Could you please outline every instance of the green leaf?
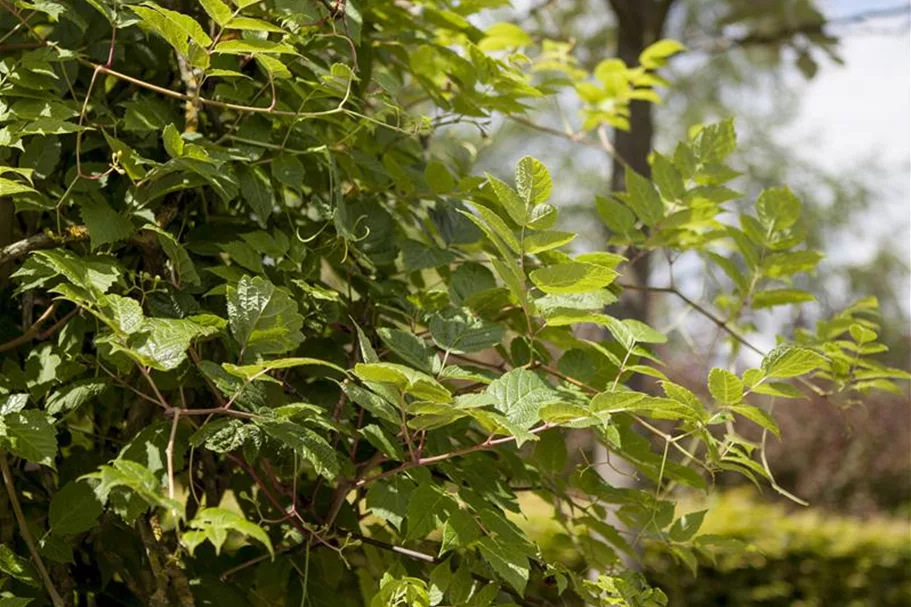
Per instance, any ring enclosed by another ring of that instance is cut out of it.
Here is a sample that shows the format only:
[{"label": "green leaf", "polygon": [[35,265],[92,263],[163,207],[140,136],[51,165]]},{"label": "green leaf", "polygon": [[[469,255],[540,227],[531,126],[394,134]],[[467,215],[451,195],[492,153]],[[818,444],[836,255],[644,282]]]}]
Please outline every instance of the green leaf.
[{"label": "green leaf", "polygon": [[730,405],[727,409],[744,417],[755,423],[766,430],[771,432],[780,438],[780,431],[778,426],[774,419],[766,412],[754,406],[748,405]]},{"label": "green leaf", "polygon": [[492,382],[486,387],[486,393],[494,397],[496,409],[502,412],[513,425],[525,431],[535,425],[540,419],[540,409],[547,404],[558,402],[561,397],[551,387],[532,371],[525,369],[513,369]]},{"label": "green leaf", "polygon": [[407,516],[409,503],[415,486],[411,481],[402,476],[395,476],[390,479],[379,481],[371,485],[366,495],[365,506],[372,514],[387,522],[398,531],[401,531],[401,525]]},{"label": "green leaf", "polygon": [[162,141],[168,155],[172,158],[178,158],[184,155],[185,144],[180,133],[175,126],[171,123],[164,128],[162,134]]},{"label": "green leaf", "polygon": [[143,365],[164,371],[168,371],[178,368],[186,359],[186,352],[195,339],[217,333],[218,328],[202,325],[187,319],[155,318],[146,318],[140,331],[130,335],[126,345],[112,340],[107,340],[116,350],[124,352]]},{"label": "green leaf", "polygon": [[235,287],[227,286],[227,305],[231,331],[246,358],[253,358],[265,354],[281,354],[295,349],[304,339],[300,331],[303,325],[303,317],[299,314],[297,305],[288,292],[275,286],[265,278],[244,276]]},{"label": "green leaf", "polygon": [[455,187],[455,182],[445,165],[437,161],[430,161],[424,169],[424,178],[431,191],[437,194],[446,194],[452,191]]},{"label": "green leaf", "polygon": [[48,398],[45,408],[46,412],[52,415],[70,412],[101,395],[109,387],[109,382],[101,379],[84,379],[72,383],[52,393]]},{"label": "green leaf", "polygon": [[403,259],[406,271],[410,272],[447,265],[454,261],[455,256],[452,252],[442,249],[425,245],[417,241],[411,240],[405,240],[399,244],[403,254]]},{"label": "green leaf", "polygon": [[757,214],[762,225],[770,231],[778,231],[787,229],[793,226],[799,219],[801,210],[801,203],[794,193],[786,186],[764,189],[759,196],[756,203]]},{"label": "green leaf", "polygon": [[694,138],[693,145],[696,155],[702,163],[707,164],[720,163],[736,149],[736,135],[733,124],[733,120],[727,119],[717,123],[703,126]]},{"label": "green leaf", "polygon": [[189,524],[191,528],[202,531],[215,547],[216,554],[220,553],[221,548],[229,533],[233,531],[252,538],[263,544],[274,558],[275,553],[270,538],[262,528],[246,519],[238,513],[222,508],[211,507],[201,509]]},{"label": "green leaf", "polygon": [[402,365],[391,363],[372,363],[368,364],[358,363],[354,369],[354,374],[361,379],[368,382],[380,382],[393,384],[402,389],[403,391],[433,402],[450,402],[452,397],[448,390],[429,375]]},{"label": "green leaf", "polygon": [[10,196],[22,193],[36,193],[36,190],[22,183],[3,178],[0,178],[0,196]]},{"label": "green leaf", "polygon": [[414,334],[396,329],[380,328],[376,331],[384,344],[407,363],[427,373],[433,373],[435,356],[431,348],[427,347],[422,339],[415,336]]},{"label": "green leaf", "polygon": [[5,544],[0,544],[0,571],[13,578],[30,586],[37,588],[41,586],[37,573],[29,561],[15,553],[12,549]]},{"label": "green leaf", "polygon": [[852,338],[859,344],[864,344],[874,342],[877,338],[877,334],[876,332],[858,324],[852,324],[849,328],[849,332]]},{"label": "green leaf", "polygon": [[80,213],[83,221],[88,229],[93,249],[112,243],[129,238],[134,231],[131,221],[126,217],[115,211],[105,202],[92,198],[84,200],[81,204]]},{"label": "green leaf", "polygon": [[405,461],[405,456],[401,446],[392,435],[383,430],[381,427],[375,424],[371,424],[366,426],[359,431],[362,436],[372,445],[393,461]]},{"label": "green leaf", "polygon": [[576,234],[571,232],[548,230],[533,233],[525,237],[522,243],[525,253],[534,254],[560,247],[570,242],[576,238]]},{"label": "green leaf", "polygon": [[522,48],[532,44],[532,40],[528,33],[520,27],[512,23],[504,22],[494,24],[487,28],[484,38],[477,43],[480,50],[488,52]]},{"label": "green leaf", "polygon": [[577,262],[560,263],[533,271],[530,275],[532,282],[542,291],[548,294],[567,294],[591,292],[602,288],[610,284],[619,275],[615,271],[596,264]]},{"label": "green leaf", "polygon": [[181,284],[193,286],[202,284],[193,262],[185,248],[180,244],[174,236],[152,224],[148,224],[142,229],[154,231],[157,235],[159,244],[170,261],[174,281],[179,287]]},{"label": "green leaf", "polygon": [[524,202],[524,208],[527,209],[545,202],[549,199],[552,191],[552,180],[546,167],[539,161],[530,156],[525,156],[518,161],[515,172],[516,186],[519,196]]},{"label": "green leaf", "polygon": [[237,171],[242,195],[245,201],[261,225],[265,226],[271,214],[275,203],[271,181],[265,171],[260,167],[250,168],[239,164]]},{"label": "green leaf", "polygon": [[649,180],[627,167],[625,171],[626,189],[626,203],[647,226],[655,226],[663,219],[665,212],[664,205],[656,189]]},{"label": "green leaf", "polygon": [[30,409],[11,413],[0,418],[0,443],[13,454],[33,463],[54,467],[54,459],[57,453],[56,430],[47,414],[41,411]]},{"label": "green leaf", "polygon": [[496,288],[497,284],[493,273],[484,265],[477,263],[464,263],[459,265],[450,278],[449,287],[450,295],[456,305],[460,305],[471,296],[477,293],[491,289]]},{"label": "green leaf", "polygon": [[104,299],[103,312],[113,321],[108,325],[119,332],[125,334],[132,334],[140,331],[143,327],[145,319],[140,303],[132,298],[122,297],[114,294],[110,294]]},{"label": "green leaf", "polygon": [[412,493],[409,501],[407,513],[407,530],[406,539],[414,539],[423,538],[441,525],[440,516],[443,506],[452,501],[440,488],[432,484],[421,484]]},{"label": "green leaf", "polygon": [[513,221],[520,226],[526,225],[527,217],[526,203],[512,187],[490,174],[486,174],[489,183],[501,205]]},{"label": "green leaf", "polygon": [[673,202],[679,201],[685,196],[685,188],[683,180],[676,168],[668,159],[659,153],[655,152],[652,166],[653,176],[655,182],[662,196],[665,200]]},{"label": "green leaf", "polygon": [[490,537],[482,537],[478,544],[482,556],[495,572],[522,596],[529,579],[530,571],[530,565],[527,556],[521,551],[505,542],[497,541]]},{"label": "green leaf", "polygon": [[302,187],[305,175],[303,167],[299,159],[295,156],[287,154],[281,154],[271,163],[272,175],[277,181],[285,185],[294,189],[299,189]]},{"label": "green leaf", "polygon": [[642,51],[639,56],[639,64],[648,69],[655,69],[664,66],[668,58],[676,54],[687,50],[685,46],[679,42],[669,39],[663,39],[651,44]]},{"label": "green leaf", "polygon": [[344,374],[347,372],[344,369],[333,363],[319,359],[300,357],[292,357],[272,360],[254,364],[244,365],[236,365],[229,363],[223,363],[223,368],[232,375],[243,378],[247,381],[253,381],[276,369],[284,369],[302,366],[321,366],[330,368]]},{"label": "green leaf", "polygon": [[163,496],[161,484],[155,474],[146,467],[137,462],[124,459],[116,459],[109,465],[102,465],[97,472],[84,475],[78,480],[91,479],[98,481],[93,489],[98,499],[103,503],[107,503],[113,489],[122,487],[130,490],[148,505],[165,508],[183,515],[183,507],[181,503]]},{"label": "green leaf", "polygon": [[236,39],[218,43],[215,48],[215,52],[221,54],[250,55],[255,56],[261,54],[289,54],[296,55],[298,54],[293,47],[286,45],[266,40],[250,39]]},{"label": "green leaf", "polygon": [[741,402],[743,397],[744,385],[740,378],[725,369],[715,368],[710,371],[708,382],[709,391],[713,397],[719,402],[723,404],[732,405]]},{"label": "green leaf", "polygon": [[536,444],[533,456],[534,460],[546,471],[552,474],[561,474],[567,465],[567,449],[564,437],[556,429],[542,433],[540,441]]},{"label": "green leaf", "polygon": [[442,538],[440,549],[441,554],[459,547],[466,547],[476,540],[481,536],[481,530],[473,515],[467,511],[459,508],[452,508],[449,512],[442,529]]},{"label": "green leaf", "polygon": [[612,336],[628,350],[632,349],[636,343],[664,343],[668,340],[665,335],[643,323],[634,319],[627,319],[619,320],[612,317],[605,316],[605,323]]},{"label": "green leaf", "polygon": [[56,493],[50,503],[48,520],[51,533],[60,536],[72,535],[87,531],[96,525],[96,521],[103,511],[103,505],[98,499],[95,493],[88,483],[80,481],[72,481],[67,484]]},{"label": "green leaf", "polygon": [[751,301],[751,308],[756,309],[761,309],[783,305],[797,304],[806,302],[815,301],[815,297],[810,293],[796,289],[773,289],[759,292],[754,294]]},{"label": "green leaf", "polygon": [[206,12],[218,25],[223,27],[231,20],[233,13],[230,7],[220,0],[198,0]]},{"label": "green leaf", "polygon": [[330,480],[334,479],[340,472],[340,467],[334,450],[326,440],[311,430],[293,422],[262,420],[257,419],[256,423],[267,434],[298,453],[306,460],[312,464],[318,473]]},{"label": "green leaf", "polygon": [[466,309],[451,309],[436,314],[430,319],[429,328],[434,342],[441,348],[450,352],[463,353],[476,352],[490,348],[500,343],[505,335],[505,330],[500,324],[491,324],[475,317]]},{"label": "green leaf", "polygon": [[189,48],[188,39],[193,41],[202,48],[208,47],[212,41],[199,24],[189,16],[160,7],[150,2],[147,6],[130,6],[130,9],[140,17],[140,26],[161,36],[173,47],[179,52],[185,56],[189,54]]},{"label": "green leaf", "polygon": [[815,370],[825,365],[827,361],[825,357],[811,350],[804,348],[785,346],[780,346],[771,351],[763,360],[762,369],[769,378],[787,378],[800,376]]}]

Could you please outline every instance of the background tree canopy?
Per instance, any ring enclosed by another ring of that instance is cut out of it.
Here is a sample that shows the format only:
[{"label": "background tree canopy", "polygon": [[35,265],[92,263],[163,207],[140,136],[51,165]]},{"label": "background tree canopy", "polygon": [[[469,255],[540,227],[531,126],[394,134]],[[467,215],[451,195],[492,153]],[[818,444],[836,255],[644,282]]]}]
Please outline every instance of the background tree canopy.
[{"label": "background tree canopy", "polygon": [[[876,299],[869,296],[811,322],[787,323],[772,347],[760,347],[750,334],[760,313],[798,309],[815,298],[809,277],[820,261],[799,196],[782,183],[741,186],[734,118],[687,124],[679,140],[653,148],[652,107],[671,83],[667,65],[688,49],[665,34],[675,2],[610,2],[617,24],[574,43],[561,31],[525,23],[556,11],[558,26],[588,14],[549,3],[516,20],[494,21],[502,1],[205,0],[117,1],[0,0],[0,442],[0,605],[473,605],[666,605],[673,585],[639,570],[644,558],[696,570],[704,559],[747,553],[737,532],[700,530],[707,514],[684,503],[730,473],[800,503],[776,478],[766,452],[780,429],[770,412],[774,404],[812,398],[848,405],[876,392],[899,393],[908,374],[886,358]],[[575,180],[524,153],[499,177],[478,167],[480,146],[463,128],[487,130],[492,120],[517,123],[611,155],[613,178],[587,203],[597,214],[599,238],[585,245],[554,202]],[[738,23],[737,45],[802,35],[798,66],[811,72],[811,48],[835,53],[820,12],[798,1],[784,26],[733,2],[719,24]],[[693,381],[681,381],[664,359],[682,344],[698,359],[703,350],[686,340],[690,322],[711,324],[729,349]],[[696,297],[678,286],[675,270],[689,262],[716,276],[711,293]],[[534,121],[535,106],[571,102],[566,129]],[[529,495],[543,505],[556,535],[540,538],[529,529]],[[674,298],[689,314],[669,321],[653,317],[653,297]],[[635,485],[610,482],[612,458],[629,466]],[[616,40],[616,53],[596,43],[602,35]],[[570,558],[551,550],[553,536]]]}]

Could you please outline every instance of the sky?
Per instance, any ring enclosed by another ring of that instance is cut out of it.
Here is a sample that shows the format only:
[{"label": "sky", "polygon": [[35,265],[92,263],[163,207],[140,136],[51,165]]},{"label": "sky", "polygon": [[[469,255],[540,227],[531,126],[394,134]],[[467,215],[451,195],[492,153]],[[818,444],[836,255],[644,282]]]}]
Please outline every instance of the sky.
[{"label": "sky", "polygon": [[[833,260],[861,257],[874,249],[868,245],[887,237],[903,249],[905,260],[911,257],[911,188],[911,54],[907,16],[869,21],[834,30],[841,35],[841,55],[846,64],[840,66],[826,61],[814,79],[807,83],[792,136],[797,150],[809,155],[826,168],[848,171],[873,157],[885,170],[885,183],[880,184],[881,203],[876,214],[855,233],[853,245],[829,252]],[[820,4],[830,18],[900,5],[902,1],[839,0]],[[910,291],[906,282],[904,293]]]}]

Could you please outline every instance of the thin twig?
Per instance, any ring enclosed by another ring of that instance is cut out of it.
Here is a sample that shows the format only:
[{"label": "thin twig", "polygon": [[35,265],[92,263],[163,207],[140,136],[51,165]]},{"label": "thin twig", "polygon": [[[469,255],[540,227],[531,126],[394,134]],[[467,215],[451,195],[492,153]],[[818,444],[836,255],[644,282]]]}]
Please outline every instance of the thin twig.
[{"label": "thin twig", "polygon": [[174,459],[174,448],[176,440],[177,430],[180,419],[180,411],[176,411],[173,418],[169,439],[165,452],[167,461],[168,485],[168,491],[169,499],[173,500],[175,497]]},{"label": "thin twig", "polygon": [[0,449],[0,468],[6,488],[21,534],[29,549],[36,567],[43,580],[45,587],[52,602],[55,607],[63,607],[64,603],[57,590],[41,558],[34,540],[30,532],[16,492],[12,475],[5,452]]}]

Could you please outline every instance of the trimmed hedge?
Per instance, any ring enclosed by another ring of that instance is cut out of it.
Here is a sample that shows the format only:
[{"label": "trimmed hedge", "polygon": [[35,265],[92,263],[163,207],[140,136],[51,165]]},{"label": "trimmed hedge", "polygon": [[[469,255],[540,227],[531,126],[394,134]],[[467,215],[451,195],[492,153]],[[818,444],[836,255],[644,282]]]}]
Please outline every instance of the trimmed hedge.
[{"label": "trimmed hedge", "polygon": [[652,583],[665,589],[672,607],[694,606],[833,607],[906,607],[911,604],[911,530],[908,519],[880,519],[862,520],[832,516],[815,510],[792,512],[776,505],[759,504],[749,491],[738,490],[719,495],[714,499],[700,533],[724,535],[740,539],[748,546],[747,550],[721,547],[699,554],[698,578],[684,565],[656,552],[646,553],[646,574]]}]

